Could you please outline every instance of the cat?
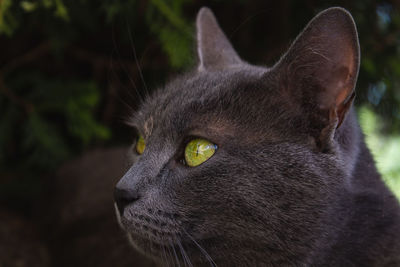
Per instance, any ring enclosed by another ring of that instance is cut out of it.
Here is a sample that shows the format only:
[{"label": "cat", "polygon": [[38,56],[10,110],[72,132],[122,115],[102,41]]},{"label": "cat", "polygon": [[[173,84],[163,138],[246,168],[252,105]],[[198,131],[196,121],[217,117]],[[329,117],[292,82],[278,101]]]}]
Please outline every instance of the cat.
[{"label": "cat", "polygon": [[318,14],[299,35],[288,50],[273,67],[251,65],[240,58],[220,28],[211,10],[204,7],[199,11],[196,22],[198,64],[196,68],[177,78],[156,92],[144,102],[131,121],[137,134],[131,167],[116,185],[115,192],[116,213],[122,227],[135,248],[162,265],[227,266],[400,266],[400,207],[398,201],[381,180],[357,122],[353,104],[360,61],[360,52],[356,27],[351,15],[340,7],[330,8]]}]

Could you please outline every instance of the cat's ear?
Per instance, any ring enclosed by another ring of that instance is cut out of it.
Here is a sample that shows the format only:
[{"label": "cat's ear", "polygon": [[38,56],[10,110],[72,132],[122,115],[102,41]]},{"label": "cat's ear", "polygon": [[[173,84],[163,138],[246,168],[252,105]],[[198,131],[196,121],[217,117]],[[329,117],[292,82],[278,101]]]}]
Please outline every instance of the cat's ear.
[{"label": "cat's ear", "polygon": [[240,58],[219,26],[215,17],[209,8],[203,7],[198,13],[196,21],[197,35],[197,49],[199,61],[198,71],[203,71],[209,69],[222,69],[231,67],[242,63]]},{"label": "cat's ear", "polygon": [[317,15],[306,27],[302,33],[298,36],[288,51],[274,67],[280,73],[282,88],[290,97],[307,114],[311,127],[320,132],[321,142],[340,126],[353,101],[355,95],[354,90],[358,74],[360,53],[356,27],[351,15],[344,9],[335,7],[326,10]]}]

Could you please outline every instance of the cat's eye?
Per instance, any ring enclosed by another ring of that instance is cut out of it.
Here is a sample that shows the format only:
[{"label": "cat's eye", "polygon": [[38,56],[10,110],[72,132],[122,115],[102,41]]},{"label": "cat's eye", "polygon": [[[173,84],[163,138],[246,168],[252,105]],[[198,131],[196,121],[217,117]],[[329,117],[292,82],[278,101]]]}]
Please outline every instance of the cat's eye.
[{"label": "cat's eye", "polygon": [[192,140],[187,144],[185,149],[184,156],[186,163],[188,166],[193,167],[197,166],[203,163],[213,156],[217,149],[217,145],[216,145],[209,141],[205,139],[199,138],[197,138]]},{"label": "cat's eye", "polygon": [[136,151],[139,155],[143,154],[144,150],[145,150],[146,144],[144,139],[142,135],[139,135],[136,143]]}]

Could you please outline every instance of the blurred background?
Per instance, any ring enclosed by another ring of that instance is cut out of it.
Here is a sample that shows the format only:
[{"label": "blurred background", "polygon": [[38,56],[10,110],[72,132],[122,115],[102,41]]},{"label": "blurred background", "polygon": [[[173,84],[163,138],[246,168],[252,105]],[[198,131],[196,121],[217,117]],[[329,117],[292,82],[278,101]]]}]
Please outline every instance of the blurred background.
[{"label": "blurred background", "polygon": [[330,6],[343,6],[351,12],[358,27],[362,57],[357,92],[358,115],[369,146],[386,183],[400,198],[400,1],[359,0],[347,1],[286,0],[274,1],[216,0],[212,1],[192,0],[110,0],[101,1],[79,0],[0,0],[0,266],[148,266],[154,265],[125,246],[126,241],[116,225],[112,204],[112,186],[124,172],[126,150],[132,140],[131,131],[123,122],[137,107],[143,97],[172,77],[195,65],[194,23],[197,11],[203,6],[209,6],[215,13],[222,27],[243,59],[255,64],[272,65],[288,47],[307,22],[320,11]]}]

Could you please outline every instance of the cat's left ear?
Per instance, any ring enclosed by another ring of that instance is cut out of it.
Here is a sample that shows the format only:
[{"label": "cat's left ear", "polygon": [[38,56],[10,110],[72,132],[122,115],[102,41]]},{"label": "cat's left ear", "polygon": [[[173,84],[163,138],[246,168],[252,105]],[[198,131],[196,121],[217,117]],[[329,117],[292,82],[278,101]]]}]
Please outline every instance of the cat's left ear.
[{"label": "cat's left ear", "polygon": [[196,21],[197,35],[197,49],[199,60],[198,71],[210,70],[215,70],[227,68],[241,64],[242,64],[242,61],[219,26],[215,17],[209,8],[203,7],[198,13]]},{"label": "cat's left ear", "polygon": [[288,95],[292,102],[299,107],[307,118],[310,126],[321,142],[339,127],[343,121],[347,112],[351,106],[355,95],[354,90],[358,74],[360,53],[356,27],[351,15],[345,10],[341,8],[330,8],[317,15],[297,38],[288,51],[274,67],[280,77],[281,90],[285,91],[283,95]]}]

